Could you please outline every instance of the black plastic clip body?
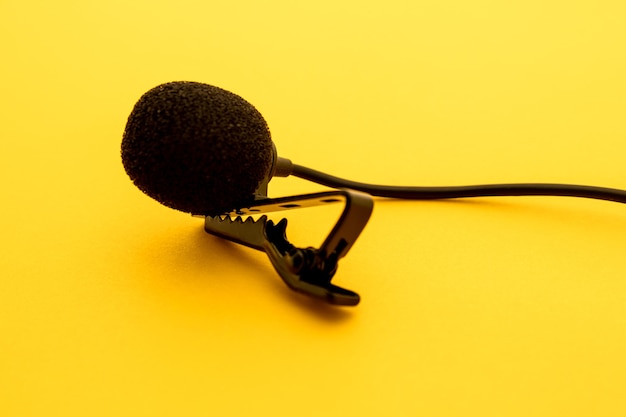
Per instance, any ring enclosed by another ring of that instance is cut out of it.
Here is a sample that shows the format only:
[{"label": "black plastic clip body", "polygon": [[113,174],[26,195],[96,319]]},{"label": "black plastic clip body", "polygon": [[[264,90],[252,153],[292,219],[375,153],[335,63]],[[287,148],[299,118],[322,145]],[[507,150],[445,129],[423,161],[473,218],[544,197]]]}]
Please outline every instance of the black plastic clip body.
[{"label": "black plastic clip body", "polygon": [[[340,305],[357,305],[360,300],[359,295],[352,291],[333,285],[331,281],[336,271],[339,259],[346,255],[367,223],[373,209],[373,200],[370,195],[352,190],[337,190],[318,193],[278,198],[261,198],[248,208],[239,209],[224,215],[205,218],[205,228],[206,232],[261,251],[266,253],[275,269],[283,280],[292,290],[325,300],[330,303]],[[298,248],[291,244],[286,237],[287,218],[275,223],[264,215],[255,220],[250,216],[257,214],[323,205],[332,203],[344,203],[344,208],[337,222],[326,239],[319,248]],[[242,216],[248,216],[245,220]]]}]

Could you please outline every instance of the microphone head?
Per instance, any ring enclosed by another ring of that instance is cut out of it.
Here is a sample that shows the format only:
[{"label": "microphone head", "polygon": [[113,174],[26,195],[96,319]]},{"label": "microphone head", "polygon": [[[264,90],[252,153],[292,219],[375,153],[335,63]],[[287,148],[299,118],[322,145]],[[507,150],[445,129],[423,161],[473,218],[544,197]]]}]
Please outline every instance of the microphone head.
[{"label": "microphone head", "polygon": [[121,151],[123,166],[135,185],[150,197],[169,207],[185,212],[202,215],[218,215],[249,205],[254,199],[254,193],[262,182],[269,177],[276,155],[267,124],[260,113],[249,103],[237,95],[217,87],[197,82],[172,82],[157,86],[143,95],[136,104],[129,117],[123,136]]}]

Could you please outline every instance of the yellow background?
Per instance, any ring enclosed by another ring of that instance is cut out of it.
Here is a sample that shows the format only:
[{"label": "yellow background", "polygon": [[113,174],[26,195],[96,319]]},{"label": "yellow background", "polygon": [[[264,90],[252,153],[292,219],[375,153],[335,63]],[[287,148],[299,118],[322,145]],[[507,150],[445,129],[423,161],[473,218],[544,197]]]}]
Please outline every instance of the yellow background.
[{"label": "yellow background", "polygon": [[[253,103],[266,117],[280,154],[298,163],[355,180],[389,184],[450,185],[497,182],[567,182],[626,188],[626,4],[621,0],[269,1],[53,1],[1,0],[0,5],[0,169],[2,204],[0,220],[0,416],[206,416],[210,415],[335,416],[369,415],[478,416],[626,416],[626,208],[614,203],[547,197],[503,198],[448,202],[378,201],[368,227],[340,266],[335,281],[362,294],[357,308],[334,308],[292,293],[282,283],[263,254],[205,235],[201,220],[163,207],[136,190],[123,171],[118,152],[126,117],[141,94],[160,83],[176,80],[202,81],[231,90]],[[290,214],[289,236],[295,243],[319,239],[336,214],[313,209]],[[324,189],[291,177],[270,183],[271,197]]]}]

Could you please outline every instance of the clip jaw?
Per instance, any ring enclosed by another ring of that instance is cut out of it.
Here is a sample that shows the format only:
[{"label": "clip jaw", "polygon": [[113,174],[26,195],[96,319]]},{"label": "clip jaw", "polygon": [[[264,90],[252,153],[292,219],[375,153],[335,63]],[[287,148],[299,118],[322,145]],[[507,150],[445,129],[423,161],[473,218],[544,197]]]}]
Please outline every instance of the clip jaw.
[{"label": "clip jaw", "polygon": [[[361,300],[358,294],[349,290],[333,285],[331,281],[337,269],[339,259],[345,256],[369,220],[373,207],[373,200],[370,195],[350,190],[338,190],[333,191],[272,199],[261,197],[256,203],[248,208],[236,210],[225,215],[205,218],[205,232],[266,252],[275,269],[286,284],[293,290],[314,297],[323,299],[332,304],[354,306]],[[255,221],[250,216],[244,221],[241,216],[323,205],[338,202],[344,202],[344,209],[339,219],[320,248],[299,248],[291,244],[286,237],[287,218],[284,218],[276,224],[264,215]]]}]

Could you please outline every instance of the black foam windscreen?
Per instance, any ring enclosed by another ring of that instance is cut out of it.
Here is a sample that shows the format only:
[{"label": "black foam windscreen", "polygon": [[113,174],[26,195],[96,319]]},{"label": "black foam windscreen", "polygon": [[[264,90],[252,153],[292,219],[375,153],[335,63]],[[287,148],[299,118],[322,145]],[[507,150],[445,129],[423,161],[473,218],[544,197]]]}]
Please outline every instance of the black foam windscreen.
[{"label": "black foam windscreen", "polygon": [[123,136],[121,151],[124,168],[136,186],[149,196],[169,207],[194,214],[215,215],[248,205],[253,200],[255,191],[271,171],[275,153],[267,124],[260,113],[248,102],[237,95],[217,87],[202,83],[181,81],[162,84],[145,93],[136,104],[129,117]]}]

